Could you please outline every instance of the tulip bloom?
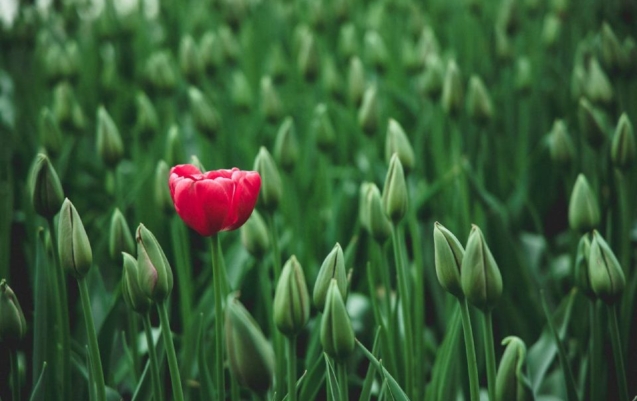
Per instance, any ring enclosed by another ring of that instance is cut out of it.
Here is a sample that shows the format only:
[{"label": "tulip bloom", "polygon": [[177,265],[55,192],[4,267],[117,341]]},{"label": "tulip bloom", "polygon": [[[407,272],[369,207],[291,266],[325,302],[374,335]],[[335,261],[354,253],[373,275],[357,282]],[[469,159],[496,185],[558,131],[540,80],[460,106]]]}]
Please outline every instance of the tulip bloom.
[{"label": "tulip bloom", "polygon": [[221,231],[235,230],[245,223],[250,216],[256,204],[261,184],[261,176],[255,171],[242,171],[236,168],[229,170],[216,170],[203,173],[193,165],[185,164],[175,166],[170,170],[169,179],[169,186],[172,199],[177,213],[187,225],[203,236],[209,236],[214,235]]}]

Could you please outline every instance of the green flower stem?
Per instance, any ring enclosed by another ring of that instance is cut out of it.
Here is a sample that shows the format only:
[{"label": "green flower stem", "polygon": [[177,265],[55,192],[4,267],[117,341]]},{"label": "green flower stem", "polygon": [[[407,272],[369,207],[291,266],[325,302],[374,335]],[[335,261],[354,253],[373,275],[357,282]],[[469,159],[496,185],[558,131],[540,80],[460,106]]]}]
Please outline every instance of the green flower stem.
[{"label": "green flower stem", "polygon": [[589,355],[590,362],[589,366],[590,394],[590,399],[594,400],[599,393],[599,379],[600,375],[599,368],[601,366],[599,360],[599,339],[597,307],[595,299],[589,303],[590,329],[590,334],[591,332]]},{"label": "green flower stem", "polygon": [[337,361],[336,365],[339,385],[340,395],[339,394],[340,401],[348,401],[349,399],[348,383],[347,364],[345,361]]},{"label": "green flower stem", "polygon": [[610,330],[610,334],[615,365],[619,390],[620,398],[621,401],[629,401],[629,397],[625,371],[624,366],[619,331],[619,327],[617,317],[616,305],[608,305],[608,310]]},{"label": "green flower stem", "polygon": [[240,390],[239,385],[236,378],[232,375],[230,375],[231,389],[231,400],[234,401],[240,401]]},{"label": "green flower stem", "polygon": [[[385,315],[384,319],[380,321],[383,327],[382,336],[387,345],[383,349],[392,350],[391,345],[395,344],[395,333],[393,329],[395,326],[391,324],[392,319],[391,298],[391,289],[385,253],[382,244],[374,241],[377,245],[377,263],[375,263],[375,270],[380,273],[381,278],[384,289],[383,299],[383,303]],[[396,354],[393,352],[387,352],[385,355],[385,366],[391,371],[396,371],[399,365],[396,360]],[[371,294],[375,297],[377,295]]]},{"label": "green flower stem", "polygon": [[273,317],[273,299],[272,284],[269,277],[268,267],[265,262],[260,262],[262,263],[257,263],[260,284],[260,289],[263,301],[268,322],[268,333],[271,337],[277,329],[276,329]]},{"label": "green flower stem", "polygon": [[225,400],[225,384],[223,342],[224,318],[224,302],[225,294],[223,290],[224,286],[222,282],[226,275],[222,273],[223,266],[220,242],[218,234],[211,237],[211,249],[215,306],[215,386],[217,390],[217,400]]},{"label": "green flower stem", "polygon": [[85,278],[79,278],[78,282],[87,333],[88,346],[91,357],[90,359],[92,364],[94,383],[92,383],[96,392],[98,401],[106,401],[105,384],[96,332],[95,329],[90,300],[87,283]]},{"label": "green flower stem", "polygon": [[279,248],[278,243],[278,238],[274,221],[274,213],[266,213],[267,222],[269,230],[272,249],[272,254],[274,274],[274,282],[277,283],[281,272],[281,257]]},{"label": "green flower stem", "polygon": [[68,302],[65,275],[60,262],[57,238],[57,232],[55,229],[53,218],[49,218],[48,222],[55,267],[53,271],[55,282],[55,290],[56,294],[54,297],[55,301],[56,317],[58,328],[57,332],[59,336],[58,341],[60,345],[60,371],[58,372],[61,382],[61,399],[70,399],[70,338],[71,339],[68,310]]},{"label": "green flower stem", "polygon": [[194,309],[192,305],[193,283],[191,268],[192,265],[189,251],[190,247],[188,240],[188,236],[186,227],[181,219],[178,215],[174,215],[171,220],[170,225],[171,238],[175,257],[175,270],[177,278],[180,311],[182,322],[182,326],[186,331],[190,326],[190,319],[192,315],[191,311]]},{"label": "green flower stem", "polygon": [[409,291],[409,284],[408,269],[404,262],[400,242],[400,235],[398,226],[394,226],[392,232],[392,238],[397,272],[400,301],[403,317],[405,332],[405,339],[403,345],[405,368],[405,388],[408,395],[412,394],[413,372],[413,341],[412,316],[410,307],[411,301]]},{"label": "green flower stem", "polygon": [[494,340],[492,324],[492,312],[487,310],[484,314],[483,324],[484,322],[484,340],[487,370],[488,392],[490,401],[495,401],[496,383],[496,360],[494,346]]},{"label": "green flower stem", "polygon": [[184,397],[178,364],[170,327],[167,308],[166,301],[157,304],[159,315],[162,334],[164,341],[172,385],[173,397],[174,401],[184,401]]},{"label": "green flower stem", "polygon": [[163,401],[164,399],[159,370],[159,365],[158,363],[152,334],[150,318],[148,312],[142,316],[145,335],[147,343],[151,374],[151,378],[153,389],[153,393],[155,401]]},{"label": "green flower stem", "polygon": [[[426,302],[424,289],[425,281],[424,268],[425,264],[422,261],[422,253],[419,247],[414,247],[414,264],[415,268],[414,289],[414,293],[412,301],[414,305],[414,328],[415,338],[414,349],[415,361],[421,361],[425,359],[424,352],[424,339]],[[414,381],[415,389],[414,399],[423,399],[425,387],[425,381],[420,379],[424,376],[424,364],[420,363],[415,363]],[[410,213],[412,215],[409,219],[409,229],[411,237],[416,244],[422,243],[421,238],[420,231],[418,227],[418,221],[415,214],[415,209],[411,208],[414,212]],[[404,249],[404,238],[402,240]]]},{"label": "green flower stem", "polygon": [[465,298],[457,300],[460,304],[465,344],[469,380],[470,384],[470,389],[471,401],[480,401],[479,386],[479,381],[475,347],[468,305],[468,304]]},{"label": "green flower stem", "polygon": [[17,350],[15,351],[9,351],[9,355],[11,368],[12,388],[12,396],[14,401],[18,401],[21,400],[20,395],[20,380],[19,371]]},{"label": "green flower stem", "polygon": [[288,394],[287,401],[297,401],[296,384],[297,371],[296,360],[296,335],[291,336],[287,337],[288,349],[287,377],[288,387]]},{"label": "green flower stem", "polygon": [[[285,383],[283,379],[285,376],[285,360],[284,339],[282,335],[278,330],[274,330],[272,333],[274,351],[275,353],[275,391],[277,400],[281,400],[286,391],[285,387]],[[273,268],[274,278],[274,283],[278,282],[281,272],[281,260],[280,251],[278,245],[278,237],[276,232],[276,228],[274,220],[274,212],[266,213],[267,222],[269,229],[272,251]],[[269,320],[273,319],[273,315],[269,315]]]},{"label": "green flower stem", "polygon": [[128,338],[127,340],[131,347],[133,367],[133,373],[135,380],[139,379],[141,370],[139,356],[139,351],[138,342],[136,341],[138,332],[138,326],[135,314],[136,313],[129,308],[126,308],[126,314],[128,330]]}]

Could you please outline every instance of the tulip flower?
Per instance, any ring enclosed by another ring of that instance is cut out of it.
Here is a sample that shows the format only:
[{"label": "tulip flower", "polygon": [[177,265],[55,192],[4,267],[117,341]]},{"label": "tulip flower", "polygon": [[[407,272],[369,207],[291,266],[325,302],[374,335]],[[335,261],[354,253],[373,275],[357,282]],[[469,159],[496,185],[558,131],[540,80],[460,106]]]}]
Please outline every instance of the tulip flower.
[{"label": "tulip flower", "polygon": [[240,170],[236,168],[229,170],[219,170],[203,173],[193,165],[186,164],[173,167],[170,172],[169,181],[169,186],[172,199],[178,214],[186,224],[203,236],[211,236],[221,231],[235,230],[244,224],[250,216],[255,206],[261,185],[261,178],[257,172]]}]

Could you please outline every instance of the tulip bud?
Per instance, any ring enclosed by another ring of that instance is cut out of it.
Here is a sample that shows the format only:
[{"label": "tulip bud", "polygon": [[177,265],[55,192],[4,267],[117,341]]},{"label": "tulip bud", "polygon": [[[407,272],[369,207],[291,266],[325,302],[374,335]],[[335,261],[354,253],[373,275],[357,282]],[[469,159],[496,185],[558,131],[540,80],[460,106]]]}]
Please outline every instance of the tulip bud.
[{"label": "tulip bud", "polygon": [[51,218],[56,215],[59,211],[64,198],[63,190],[57,174],[48,157],[41,153],[37,155],[30,174],[31,199],[36,213],[46,218]]},{"label": "tulip bud", "polygon": [[390,118],[388,124],[385,146],[385,158],[387,163],[389,164],[392,156],[395,152],[397,154],[403,166],[407,173],[413,169],[415,165],[415,157],[413,149],[401,125],[395,120]]},{"label": "tulip bud", "polygon": [[221,46],[219,38],[215,32],[209,31],[202,36],[199,46],[200,56],[202,66],[207,72],[211,72],[218,68],[223,62],[224,55]]},{"label": "tulip bud", "polygon": [[613,87],[608,77],[595,57],[593,57],[588,61],[587,78],[584,84],[584,90],[587,96],[592,102],[605,103],[607,104],[611,102],[613,98]]},{"label": "tulip bud", "polygon": [[49,109],[45,107],[42,110],[40,114],[39,124],[40,142],[49,154],[56,155],[60,152],[62,145],[62,134],[57,122]]},{"label": "tulip bud", "polygon": [[591,287],[589,272],[590,241],[588,232],[582,236],[579,242],[577,250],[574,268],[574,277],[575,285],[589,298],[593,300],[597,298]]},{"label": "tulip bud", "polygon": [[142,137],[149,137],[159,131],[159,120],[157,112],[151,101],[145,93],[141,91],[137,93],[136,98],[137,111],[135,127],[140,133]]},{"label": "tulip bud", "polygon": [[530,61],[526,56],[518,58],[516,63],[515,80],[515,87],[517,91],[526,93],[530,90],[533,82],[532,69]]},{"label": "tulip bud", "polygon": [[118,90],[119,80],[117,69],[117,64],[114,47],[111,43],[103,44],[100,49],[102,71],[100,75],[100,83],[107,95],[112,96]]},{"label": "tulip bud", "polygon": [[62,128],[68,129],[77,132],[81,131],[85,126],[85,119],[81,108],[77,102],[72,88],[68,82],[62,82],[55,86],[53,94],[53,113],[55,118]]},{"label": "tulip bud", "polygon": [[152,300],[158,303],[163,302],[171,293],[173,285],[173,276],[171,268],[165,255],[160,245],[153,234],[142,224],[140,223],[136,233],[137,248],[138,276],[139,285],[143,293]]},{"label": "tulip bud", "polygon": [[585,98],[581,98],[579,102],[578,111],[578,117],[580,128],[590,145],[594,148],[598,148],[606,139],[606,125],[602,113],[596,108]]},{"label": "tulip bud", "polygon": [[334,58],[330,55],[326,55],[323,59],[322,68],[322,80],[323,86],[328,93],[333,97],[337,99],[341,99],[343,95],[343,83],[341,77],[341,73],[336,65]]},{"label": "tulip bud", "polygon": [[419,79],[419,83],[418,84],[420,92],[425,96],[432,98],[440,96],[442,89],[445,73],[443,62],[437,54],[433,54],[425,58],[425,68],[424,72]]},{"label": "tulip bud", "polygon": [[146,78],[151,85],[156,89],[160,91],[170,91],[175,88],[177,81],[177,76],[172,64],[170,53],[166,51],[160,51],[152,54],[146,64]]},{"label": "tulip bud", "polygon": [[276,288],[273,306],[274,321],[279,331],[288,336],[294,336],[298,334],[308,322],[310,314],[310,299],[302,267],[293,255],[285,264],[283,268]]},{"label": "tulip bud", "polygon": [[582,232],[591,231],[599,225],[600,221],[600,209],[595,195],[590,187],[586,178],[583,174],[579,174],[574,185],[569,204],[569,222],[571,229]]},{"label": "tulip bud", "polygon": [[591,287],[595,294],[607,304],[614,304],[620,297],[624,290],[625,284],[625,278],[624,273],[615,255],[601,235],[595,230],[593,230],[593,238],[590,245],[589,268],[589,275]]},{"label": "tulip bud", "polygon": [[636,66],[637,60],[637,44],[632,36],[627,36],[624,40],[622,44],[622,49],[624,53],[626,61],[624,68],[625,72],[634,72]]},{"label": "tulip bud", "polygon": [[551,159],[556,163],[565,166],[569,165],[572,161],[574,157],[575,151],[574,145],[567,131],[567,128],[563,120],[558,119],[554,123],[548,137],[548,142]]},{"label": "tulip bud", "polygon": [[319,56],[315,38],[309,31],[302,38],[301,40],[297,63],[299,71],[304,78],[309,81],[313,81],[318,74],[319,66]]},{"label": "tulip bud", "polygon": [[375,84],[367,88],[363,96],[363,100],[358,112],[358,123],[365,133],[369,135],[373,134],[378,125],[379,116],[377,94],[377,90]]},{"label": "tulip bud", "polygon": [[359,189],[359,221],[362,227],[369,232],[369,226],[368,193],[374,184],[371,182],[363,182]]},{"label": "tulip bud", "polygon": [[181,38],[179,49],[179,61],[181,70],[185,77],[192,81],[199,75],[202,69],[203,65],[197,46],[194,40],[189,34]]},{"label": "tulip bud", "polygon": [[351,354],[354,349],[355,343],[355,337],[350,318],[348,314],[336,279],[331,279],[329,285],[326,296],[325,305],[321,322],[320,340],[324,350],[327,354],[337,360],[344,360]]},{"label": "tulip bud", "polygon": [[611,158],[614,166],[622,170],[628,170],[634,162],[636,154],[636,147],[632,124],[625,112],[620,117],[612,142],[611,149]]},{"label": "tulip bud", "polygon": [[156,167],[154,177],[154,191],[153,193],[155,202],[159,209],[167,213],[174,211],[174,207],[167,182],[169,175],[169,166],[164,160],[160,160]]},{"label": "tulip bud", "polygon": [[348,92],[347,92],[349,101],[354,105],[359,105],[365,91],[365,74],[363,65],[360,59],[356,55],[350,59],[347,77]]},{"label": "tulip bud", "polygon": [[437,277],[441,285],[445,290],[458,298],[464,298],[461,283],[461,269],[464,253],[464,249],[454,234],[439,223],[437,221],[434,225],[434,238],[435,266]]},{"label": "tulip bud", "polygon": [[165,156],[166,163],[172,166],[184,163],[185,159],[185,154],[181,138],[181,134],[180,130],[177,125],[172,125],[168,131],[166,142],[166,158]]},{"label": "tulip bud", "polygon": [[123,143],[118,129],[111,117],[103,106],[99,106],[97,114],[97,150],[100,157],[105,165],[110,168],[114,168],[119,162],[122,159],[124,151]]},{"label": "tulip bud", "polygon": [[224,54],[224,58],[232,63],[236,62],[239,57],[241,53],[241,45],[237,40],[230,27],[226,25],[224,25],[219,28],[218,33],[219,38]]},{"label": "tulip bud", "polygon": [[282,197],[283,188],[281,178],[275,162],[271,155],[266,148],[262,146],[255,160],[253,170],[256,171],[260,174],[262,184],[260,194],[261,201],[265,208],[269,210],[273,210],[276,209]]},{"label": "tulip bud", "polygon": [[225,338],[230,371],[240,384],[256,392],[263,393],[270,387],[273,379],[275,361],[272,347],[263,334],[257,323],[238,299],[232,299],[227,303],[225,321]]},{"label": "tulip bud", "polygon": [[543,44],[548,48],[553,48],[556,44],[558,38],[560,37],[562,28],[562,21],[556,14],[550,13],[545,16],[543,23],[542,31],[541,36]]},{"label": "tulip bud", "polygon": [[286,77],[289,63],[282,47],[280,43],[276,42],[272,47],[267,56],[266,66],[267,66],[266,70],[269,75],[276,82],[280,82]]},{"label": "tulip bud", "polygon": [[80,217],[76,209],[67,197],[61,207],[58,225],[58,246],[60,262],[63,269],[74,278],[79,279],[85,277],[92,264],[92,251],[90,243]]},{"label": "tulip bud", "polygon": [[366,190],[365,209],[365,219],[367,223],[369,232],[372,236],[379,244],[383,244],[391,236],[392,228],[391,222],[385,213],[380,191],[376,185],[377,184],[370,183]]},{"label": "tulip bud", "polygon": [[382,38],[379,33],[373,30],[370,30],[365,33],[364,42],[364,51],[366,58],[370,64],[380,70],[384,70],[387,66],[389,59],[388,51]]},{"label": "tulip bud", "polygon": [[612,29],[610,25],[606,22],[604,22],[600,33],[601,41],[600,46],[601,50],[602,60],[605,65],[610,71],[614,71],[625,68],[628,61],[623,48]]},{"label": "tulip bud", "polygon": [[431,26],[425,26],[422,30],[419,37],[417,45],[417,51],[421,56],[424,62],[425,62],[432,57],[437,57],[439,60],[440,47],[434,31]]},{"label": "tulip bud", "polygon": [[467,110],[470,117],[479,123],[486,123],[492,119],[493,115],[493,105],[489,94],[482,80],[477,75],[472,75],[469,82],[469,86],[467,94]]},{"label": "tulip bud", "polygon": [[343,252],[339,243],[337,243],[324,261],[320,269],[314,286],[313,295],[313,302],[317,309],[321,311],[325,308],[326,302],[326,298],[330,283],[334,279],[338,286],[338,289],[343,299],[347,298],[348,283]]},{"label": "tulip bud", "polygon": [[442,90],[442,96],[441,100],[444,111],[448,114],[453,115],[457,114],[462,109],[463,95],[462,82],[460,72],[455,61],[450,59],[446,70]]},{"label": "tulip bud", "polygon": [[138,262],[133,256],[126,252],[122,252],[123,258],[123,272],[121,286],[122,297],[129,308],[142,315],[147,313],[151,306],[152,302],[141,290],[138,280]]},{"label": "tulip bud", "polygon": [[495,32],[495,37],[496,45],[495,43],[496,50],[496,54],[499,60],[503,62],[509,61],[513,56],[513,48],[509,37],[505,30],[497,26],[496,25]]},{"label": "tulip bud", "polygon": [[403,218],[407,210],[408,204],[408,193],[402,164],[397,154],[395,152],[391,158],[383,189],[382,198],[383,208],[386,215],[396,224]]},{"label": "tulip bud", "polygon": [[339,33],[338,42],[337,46],[339,54],[343,59],[349,59],[353,57],[357,54],[359,45],[358,44],[356,29],[355,25],[351,21],[341,26]]},{"label": "tulip bud", "polygon": [[250,217],[240,229],[241,235],[241,240],[243,245],[250,254],[256,258],[262,258],[270,248],[270,244],[268,228],[260,213],[255,208]]},{"label": "tulip bud", "polygon": [[525,374],[525,369],[526,347],[524,343],[520,338],[514,336],[510,336],[505,338],[502,342],[506,347],[499,365],[496,378],[496,401],[522,401],[533,400],[533,393],[530,387],[529,381]]},{"label": "tulip bud", "polygon": [[274,156],[278,163],[284,170],[289,171],[293,169],[297,162],[299,155],[298,143],[296,138],[295,127],[292,117],[287,117],[280,127],[276,136],[274,148]]},{"label": "tulip bud", "polygon": [[191,107],[191,111],[196,129],[209,137],[213,137],[218,132],[220,124],[220,115],[200,90],[194,87],[190,87],[188,91],[188,95]]},{"label": "tulip bud", "polygon": [[327,106],[323,103],[319,103],[314,110],[313,117],[311,124],[311,128],[319,148],[325,151],[329,150],[336,143],[336,134],[328,113]]},{"label": "tulip bud", "polygon": [[12,290],[8,285],[5,279],[0,280],[0,343],[12,342],[16,342],[23,338],[26,333],[26,322],[22,310],[14,292]]},{"label": "tulip bud", "polygon": [[501,296],[502,292],[502,279],[499,269],[493,256],[484,239],[482,232],[478,226],[473,225],[471,230],[462,261],[460,273],[461,277],[461,284],[463,292],[469,302],[484,311],[488,311],[494,308]]},{"label": "tulip bud", "polygon": [[253,101],[253,94],[250,85],[246,76],[243,72],[239,71],[235,71],[232,75],[231,88],[231,95],[232,101],[234,106],[238,107],[239,109],[247,111],[252,107]]},{"label": "tulip bud", "polygon": [[135,244],[129,227],[124,216],[118,208],[116,208],[113,213],[110,226],[109,245],[109,254],[112,260],[116,261],[120,257],[121,253],[133,253],[135,250]]},{"label": "tulip bud", "polygon": [[269,76],[264,76],[261,80],[260,85],[261,109],[264,116],[271,121],[277,120],[282,115],[282,106],[281,101],[277,92],[273,85],[272,80]]},{"label": "tulip bud", "polygon": [[500,4],[497,15],[497,20],[496,25],[508,34],[514,34],[518,29],[520,24],[519,9],[518,4],[516,0],[503,0]]}]

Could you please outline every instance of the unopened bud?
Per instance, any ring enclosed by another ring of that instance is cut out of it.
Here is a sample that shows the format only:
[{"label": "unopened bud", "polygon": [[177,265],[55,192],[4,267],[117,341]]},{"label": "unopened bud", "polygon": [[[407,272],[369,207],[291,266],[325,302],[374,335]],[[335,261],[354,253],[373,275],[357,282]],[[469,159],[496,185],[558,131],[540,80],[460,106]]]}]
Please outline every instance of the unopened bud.
[{"label": "unopened bud", "polygon": [[191,81],[195,80],[199,75],[203,67],[203,62],[196,44],[194,40],[189,34],[181,38],[179,49],[179,61],[181,70],[185,77]]},{"label": "unopened bud", "polygon": [[476,121],[480,123],[485,123],[491,120],[493,116],[493,107],[491,99],[487,89],[481,79],[477,75],[472,75],[469,82],[469,86],[467,94],[467,107],[469,115]]},{"label": "unopened bud", "polygon": [[407,173],[413,169],[415,165],[415,157],[413,149],[405,132],[400,124],[395,119],[389,119],[386,137],[385,148],[385,158],[387,163],[390,163],[392,155],[396,152],[404,168]]},{"label": "unopened bud", "polygon": [[106,166],[112,169],[117,165],[122,158],[124,153],[124,146],[118,129],[113,120],[104,107],[100,106],[97,113],[97,150],[100,157]]},{"label": "unopened bud", "polygon": [[287,117],[280,127],[277,133],[274,146],[274,156],[278,163],[284,170],[289,171],[293,169],[297,162],[299,155],[298,142],[296,138],[296,132],[293,117]]},{"label": "unopened bud", "polygon": [[475,306],[484,311],[489,311],[493,309],[501,297],[502,291],[502,280],[500,272],[496,262],[478,226],[474,225],[473,226],[469,236],[461,266],[461,283],[463,292],[468,301]]},{"label": "unopened bud", "polygon": [[606,130],[606,124],[602,112],[596,108],[585,98],[581,98],[579,102],[578,113],[578,118],[581,132],[582,131],[586,139],[592,147],[596,148],[603,144],[607,137]]},{"label": "unopened bud", "polygon": [[173,287],[173,274],[169,263],[160,245],[155,237],[141,222],[136,233],[137,248],[138,278],[139,285],[142,291],[147,297],[156,302],[162,302],[167,299],[171,292]]},{"label": "unopened bud", "polygon": [[40,114],[39,125],[40,143],[50,155],[58,155],[62,146],[62,134],[53,114],[49,109],[45,107],[42,110]]},{"label": "unopened bud", "polygon": [[370,64],[380,70],[384,70],[387,66],[389,59],[388,51],[382,38],[378,32],[373,30],[370,30],[365,33],[364,42],[364,53],[366,58]]},{"label": "unopened bud", "polygon": [[159,209],[167,213],[174,212],[174,207],[167,183],[169,175],[169,166],[164,160],[160,160],[157,164],[154,175],[154,184],[153,193],[155,202]]},{"label": "unopened bud", "polygon": [[5,279],[0,280],[0,343],[12,342],[16,342],[22,339],[26,333],[26,321],[20,305],[14,292],[8,285]]},{"label": "unopened bud", "polygon": [[273,306],[274,321],[279,331],[289,336],[294,336],[298,334],[308,322],[310,314],[310,299],[302,267],[294,255],[284,265],[276,288]]},{"label": "unopened bud", "polygon": [[385,213],[383,206],[381,194],[375,183],[370,183],[363,189],[365,190],[363,208],[363,218],[364,224],[372,237],[380,244],[384,244],[391,235],[392,231],[392,227],[391,222]]},{"label": "unopened bud", "polygon": [[48,157],[41,153],[36,156],[30,175],[31,199],[36,213],[46,218],[51,218],[56,215],[59,211],[64,199],[64,193],[58,176]]},{"label": "unopened bud", "polygon": [[163,91],[170,91],[174,89],[177,83],[177,76],[173,66],[170,54],[166,51],[159,51],[161,52],[156,52],[151,55],[146,64],[146,79],[156,90]]},{"label": "unopened bud", "polygon": [[60,264],[65,271],[76,279],[80,279],[86,276],[92,264],[92,249],[82,221],[76,209],[67,197],[62,205],[59,218],[58,227],[58,245]]},{"label": "unopened bud", "polygon": [[589,275],[592,291],[603,301],[608,304],[614,304],[620,297],[624,291],[625,283],[625,277],[622,269],[614,253],[600,234],[595,230],[593,230],[593,238],[590,245],[589,268]]},{"label": "unopened bud", "polygon": [[109,241],[109,255],[113,261],[119,260],[123,252],[130,254],[134,253],[135,249],[135,244],[129,227],[124,216],[118,208],[116,207],[111,218]]},{"label": "unopened bud", "polygon": [[596,296],[592,289],[589,274],[590,240],[590,234],[586,233],[581,238],[578,244],[574,268],[574,277],[575,285],[589,298],[595,300]]},{"label": "unopened bud", "polygon": [[185,163],[185,153],[181,137],[181,131],[177,125],[173,125],[169,128],[166,140],[166,154],[165,159],[167,164],[171,166]]},{"label": "unopened bud", "polygon": [[141,136],[147,138],[152,136],[159,131],[159,120],[157,112],[151,101],[145,93],[140,91],[137,95],[136,98],[137,111],[135,127],[139,132]]},{"label": "unopened bud", "polygon": [[607,104],[611,102],[613,98],[613,87],[607,75],[596,58],[592,57],[588,62],[587,77],[584,87],[584,91],[589,99],[594,102]]},{"label": "unopened bud", "polygon": [[362,100],[365,89],[366,82],[365,81],[365,73],[363,65],[360,59],[356,55],[350,59],[347,76],[347,87],[348,89],[347,94],[348,98],[352,105],[358,106]]},{"label": "unopened bud", "polygon": [[214,137],[218,131],[220,126],[220,115],[214,107],[199,89],[192,87],[188,89],[188,95],[191,107],[191,111],[196,128],[208,137]]},{"label": "unopened bud", "polygon": [[319,59],[320,59],[314,35],[308,32],[302,37],[298,54],[297,65],[299,71],[304,78],[309,81],[313,81],[318,74],[319,68]]},{"label": "unopened bud", "polygon": [[379,121],[379,109],[377,94],[377,90],[375,85],[372,85],[365,91],[361,105],[358,112],[358,124],[366,134],[371,135],[376,131]]},{"label": "unopened bud", "polygon": [[461,268],[464,255],[464,249],[454,234],[439,223],[437,221],[434,225],[434,237],[435,267],[438,281],[445,290],[458,298],[464,298],[461,283]]},{"label": "unopened bud", "polygon": [[259,212],[255,209],[247,221],[240,229],[242,243],[248,252],[256,258],[262,258],[270,248],[270,243],[267,225]]},{"label": "unopened bud", "polygon": [[542,33],[541,35],[543,44],[548,48],[553,48],[561,34],[562,26],[562,21],[556,14],[551,13],[546,15],[543,22]]},{"label": "unopened bud", "polygon": [[406,213],[408,205],[408,194],[403,167],[398,155],[394,153],[391,158],[382,193],[382,202],[385,213],[395,225],[403,218]]},{"label": "unopened bud", "polygon": [[325,307],[327,293],[332,279],[337,283],[337,287],[343,300],[347,297],[348,285],[347,277],[346,273],[344,255],[341,246],[337,243],[323,262],[316,279],[313,291],[313,303],[318,310],[322,311]]},{"label": "unopened bud", "polygon": [[634,162],[636,154],[636,147],[634,133],[632,125],[626,113],[623,113],[620,118],[612,141],[611,150],[611,158],[614,165],[621,170],[628,170]]},{"label": "unopened bud", "polygon": [[142,291],[138,281],[138,264],[136,259],[128,253],[122,253],[123,257],[123,272],[121,284],[122,297],[129,308],[142,315],[148,312],[153,302]]},{"label": "unopened bud", "polygon": [[460,72],[455,61],[451,59],[447,65],[447,67],[443,83],[441,100],[443,109],[447,114],[454,115],[458,113],[462,109],[463,97],[463,93],[462,82]]},{"label": "unopened bud", "polygon": [[199,46],[199,52],[203,68],[208,72],[212,72],[221,66],[223,62],[224,56],[220,41],[217,34],[215,32],[209,31],[202,36]]},{"label": "unopened bud", "polygon": [[519,57],[516,63],[515,76],[515,87],[517,91],[525,93],[530,90],[533,82],[532,71],[531,63],[528,57]]},{"label": "unopened bud", "polygon": [[610,25],[606,22],[604,22],[600,33],[601,41],[600,47],[601,49],[602,60],[604,64],[610,71],[614,71],[624,69],[626,66],[628,61],[626,57],[626,54],[621,44],[617,38]]},{"label": "unopened bud", "polygon": [[313,114],[313,118],[311,124],[311,128],[319,148],[323,150],[328,150],[332,148],[336,141],[336,134],[330,118],[327,107],[324,103],[320,103],[316,107]]},{"label": "unopened bud", "polygon": [[261,78],[260,86],[261,110],[266,119],[273,121],[277,120],[282,115],[282,104],[278,94],[272,82],[272,80],[268,75]]},{"label": "unopened bud", "polygon": [[231,90],[231,96],[234,106],[240,109],[245,111],[249,110],[252,106],[254,101],[253,97],[253,93],[247,78],[245,74],[241,71],[236,71],[232,73]]},{"label": "unopened bud", "polygon": [[356,30],[356,26],[350,22],[343,25],[340,30],[339,34],[338,43],[338,51],[340,55],[343,59],[350,59],[355,56],[358,52],[359,47]]},{"label": "unopened bud", "polygon": [[270,211],[276,209],[282,197],[283,186],[279,172],[275,162],[271,155],[265,147],[261,147],[259,152],[255,160],[253,170],[258,172],[260,174],[262,182],[261,190],[259,195],[262,203],[265,208]]},{"label": "unopened bud", "polygon": [[510,336],[505,338],[502,342],[506,347],[499,365],[496,377],[496,401],[529,401],[534,399],[529,380],[525,375],[526,357],[526,347],[524,343],[520,338],[514,336]]},{"label": "unopened bud", "polygon": [[336,279],[331,279],[326,297],[325,306],[321,323],[320,339],[324,350],[329,356],[341,361],[345,359],[351,354],[354,349],[355,343],[355,337],[351,321],[348,313]]},{"label": "unopened bud", "polygon": [[569,222],[571,229],[584,233],[592,230],[598,226],[600,222],[600,211],[597,199],[590,186],[586,178],[583,174],[579,174],[574,185],[569,204]]},{"label": "unopened bud", "polygon": [[563,120],[558,119],[554,123],[550,132],[548,135],[548,143],[551,159],[556,163],[565,166],[569,165],[572,161],[574,157],[575,151],[574,145],[568,133],[566,125]]}]

